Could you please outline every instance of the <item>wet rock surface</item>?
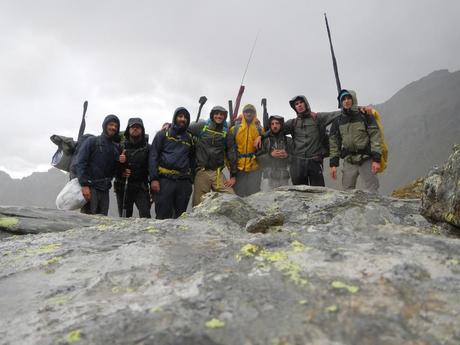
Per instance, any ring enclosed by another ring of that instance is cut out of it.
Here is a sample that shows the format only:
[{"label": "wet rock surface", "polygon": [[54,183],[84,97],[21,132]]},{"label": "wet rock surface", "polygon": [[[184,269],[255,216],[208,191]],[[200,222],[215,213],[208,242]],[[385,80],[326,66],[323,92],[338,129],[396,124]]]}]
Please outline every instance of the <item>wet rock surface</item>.
[{"label": "wet rock surface", "polygon": [[422,214],[427,217],[433,220],[448,223],[456,227],[460,234],[460,146],[455,144],[453,151],[445,165],[441,168],[433,168],[425,180],[424,185],[422,199]]},{"label": "wet rock surface", "polygon": [[[460,344],[460,239],[440,236],[436,227],[419,215],[419,201],[388,198],[357,191],[350,193],[321,188],[290,186],[242,199],[236,196],[211,194],[198,208],[176,220],[115,219],[94,217],[94,225],[77,226],[65,231],[8,237],[0,240],[0,344],[367,344]],[[262,229],[264,233],[248,233],[252,228]]]}]

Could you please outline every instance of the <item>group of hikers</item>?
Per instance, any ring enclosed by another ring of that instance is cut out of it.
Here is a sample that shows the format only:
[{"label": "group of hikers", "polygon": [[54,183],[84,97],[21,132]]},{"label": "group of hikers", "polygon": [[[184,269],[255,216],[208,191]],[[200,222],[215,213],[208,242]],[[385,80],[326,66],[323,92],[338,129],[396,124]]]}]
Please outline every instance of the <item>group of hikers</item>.
[{"label": "group of hikers", "polygon": [[[341,90],[338,97],[341,109],[333,112],[312,112],[306,96],[296,96],[288,102],[296,113],[296,117],[285,122],[283,116],[271,115],[264,127],[257,117],[256,108],[250,104],[245,105],[241,115],[229,126],[227,122],[228,112],[223,106],[213,106],[208,119],[191,123],[190,112],[182,106],[174,111],[172,121],[159,130],[150,144],[141,118],[130,118],[125,131],[120,136],[120,122],[116,115],[108,115],[102,123],[102,135],[89,138],[82,143],[76,155],[75,172],[87,203],[82,209],[83,213],[108,215],[109,205],[109,191],[113,180],[120,216],[132,217],[134,203],[138,209],[140,217],[151,218],[150,208],[154,201],[156,219],[176,218],[186,211],[193,189],[192,206],[200,204],[204,195],[211,191],[236,194],[244,197],[260,191],[262,179],[271,188],[289,184],[298,185],[325,186],[323,174],[323,160],[329,156],[331,178],[336,179],[339,160],[343,158],[342,185],[345,190],[355,189],[358,176],[362,179],[367,190],[377,193],[379,184],[376,174],[380,170],[381,152],[381,132],[370,107],[359,107],[355,92],[351,90]],[[229,176],[225,176],[223,169],[227,168]],[[329,135],[326,127],[332,124]]]}]

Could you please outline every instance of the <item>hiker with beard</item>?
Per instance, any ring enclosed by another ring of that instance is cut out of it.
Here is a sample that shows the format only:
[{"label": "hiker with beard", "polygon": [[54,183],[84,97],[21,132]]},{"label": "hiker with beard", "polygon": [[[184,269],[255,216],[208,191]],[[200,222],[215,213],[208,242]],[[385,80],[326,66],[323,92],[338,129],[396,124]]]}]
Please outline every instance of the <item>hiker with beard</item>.
[{"label": "hiker with beard", "polygon": [[381,156],[381,133],[374,116],[365,114],[358,111],[356,93],[351,90],[341,90],[338,99],[342,106],[342,113],[332,124],[330,136],[330,174],[334,181],[337,177],[337,169],[341,157],[343,159],[342,180],[342,185],[345,190],[350,190],[355,189],[358,176],[362,178],[366,190],[376,193],[378,192],[379,182],[376,175],[380,168]]},{"label": "hiker with beard", "polygon": [[230,130],[232,139],[235,143],[235,148],[237,156],[237,168],[236,183],[234,186],[234,190],[237,195],[241,197],[245,197],[251,195],[260,191],[262,172],[259,166],[256,156],[256,149],[253,144],[256,138],[262,135],[263,131],[257,118],[256,109],[252,104],[246,104],[243,109],[243,113]]},{"label": "hiker with beard", "polygon": [[268,182],[270,189],[276,188],[284,185],[288,185],[290,176],[288,169],[290,153],[292,149],[292,139],[284,134],[284,117],[273,115],[269,117],[270,130],[266,135],[262,137],[262,147],[257,153],[257,158],[263,169],[263,176]]},{"label": "hiker with beard", "polygon": [[122,217],[125,209],[125,217],[132,217],[134,203],[138,209],[140,218],[151,218],[150,210],[151,206],[150,199],[148,173],[149,145],[146,138],[144,125],[142,119],[138,118],[130,118],[126,129],[124,133],[120,147],[121,154],[119,158],[120,164],[115,182],[114,187],[116,193],[119,216]]},{"label": "hiker with beard", "polygon": [[102,124],[103,131],[101,135],[90,137],[84,141],[78,151],[75,164],[76,174],[81,187],[82,194],[88,203],[81,209],[81,213],[107,215],[109,207],[109,190],[112,184],[111,182],[116,173],[119,159],[119,151],[117,142],[120,124],[118,117],[114,115],[107,115]]},{"label": "hiker with beard", "polygon": [[[193,207],[201,203],[203,195],[211,191],[227,193],[234,193],[233,187],[236,181],[237,168],[236,167],[236,155],[234,143],[231,135],[227,135],[228,131],[226,120],[228,113],[226,109],[220,106],[216,106],[211,109],[209,120],[192,124],[189,129],[196,139],[196,173],[194,183]],[[230,172],[230,179],[225,178],[222,171],[225,166],[225,160],[228,160],[228,168]]]},{"label": "hiker with beard", "polygon": [[177,218],[186,211],[192,191],[192,180],[194,145],[192,136],[187,130],[190,123],[190,114],[187,109],[181,107],[176,109],[173,116],[172,125],[167,128],[160,130],[156,135],[151,146],[149,158],[149,166],[150,186],[151,190],[154,194],[156,218],[158,219]]}]

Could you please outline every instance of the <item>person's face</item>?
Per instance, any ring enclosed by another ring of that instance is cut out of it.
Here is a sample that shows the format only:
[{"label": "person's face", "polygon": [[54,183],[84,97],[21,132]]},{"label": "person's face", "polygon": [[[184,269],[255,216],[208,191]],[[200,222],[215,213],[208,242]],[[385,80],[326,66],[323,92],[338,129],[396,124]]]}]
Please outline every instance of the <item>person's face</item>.
[{"label": "person's face", "polygon": [[273,119],[270,124],[270,128],[272,132],[272,133],[276,134],[280,132],[281,128],[281,124],[279,120]]},{"label": "person's face", "polygon": [[306,110],[306,105],[304,101],[300,99],[299,99],[295,101],[294,105],[297,113],[304,113]]},{"label": "person's face", "polygon": [[180,127],[185,128],[187,125],[187,119],[185,115],[183,114],[178,114],[176,118],[176,125]]},{"label": "person's face", "polygon": [[137,138],[141,136],[142,134],[142,129],[141,125],[137,124],[135,124],[131,126],[130,125],[129,132],[130,137]]},{"label": "person's face", "polygon": [[213,115],[213,121],[217,124],[221,124],[223,123],[225,118],[225,114],[224,113],[220,111],[215,111]]},{"label": "person's face", "polygon": [[115,136],[118,131],[118,124],[115,122],[109,122],[106,127],[106,130],[107,136],[111,137]]},{"label": "person's face", "polygon": [[251,110],[247,110],[243,112],[243,114],[247,123],[251,123],[255,115],[255,113]]},{"label": "person's face", "polygon": [[352,96],[348,95],[347,95],[342,98],[342,105],[343,109],[347,110],[351,109],[352,105],[353,105],[353,101]]}]

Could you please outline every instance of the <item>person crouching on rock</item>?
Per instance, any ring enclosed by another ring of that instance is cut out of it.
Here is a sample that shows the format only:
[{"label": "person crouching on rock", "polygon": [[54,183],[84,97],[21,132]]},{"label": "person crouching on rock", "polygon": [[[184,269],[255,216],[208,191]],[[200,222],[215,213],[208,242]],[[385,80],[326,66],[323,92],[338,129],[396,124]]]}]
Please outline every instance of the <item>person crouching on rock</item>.
[{"label": "person crouching on rock", "polygon": [[175,110],[171,127],[165,126],[156,134],[151,147],[149,159],[149,167],[150,183],[151,189],[154,194],[156,219],[176,218],[186,211],[192,191],[192,176],[194,148],[193,136],[187,130],[190,123],[190,114],[187,109],[180,107]]},{"label": "person crouching on rock", "polygon": [[284,185],[288,185],[290,176],[288,169],[289,161],[289,153],[292,152],[292,139],[284,134],[284,118],[273,114],[269,119],[270,130],[262,138],[262,148],[257,153],[257,158],[263,169],[263,179],[268,181],[268,185],[271,189],[279,187]]},{"label": "person crouching on rock", "polygon": [[330,146],[330,174],[334,181],[337,177],[337,169],[341,157],[344,160],[342,173],[342,185],[345,190],[351,190],[356,188],[357,179],[360,175],[365,185],[366,190],[377,193],[379,186],[379,182],[376,174],[380,168],[381,150],[380,140],[381,134],[375,119],[372,115],[364,114],[358,111],[356,93],[351,90],[342,90],[339,95],[339,100],[342,106],[342,113],[332,124],[329,138]]},{"label": "person crouching on rock", "polygon": [[138,118],[130,118],[122,139],[120,146],[121,153],[119,158],[120,164],[115,181],[114,186],[117,198],[119,217],[132,217],[134,203],[138,209],[140,218],[151,218],[150,208],[151,208],[148,177],[149,144],[145,134],[145,130],[142,119]]},{"label": "person crouching on rock", "polygon": [[[236,154],[235,147],[232,135],[228,135],[228,128],[226,122],[227,114],[227,110],[220,106],[216,106],[211,109],[209,120],[192,124],[189,129],[196,139],[196,151],[195,156],[197,168],[194,183],[193,207],[201,203],[203,195],[211,191],[230,193],[234,194],[233,187],[236,181],[237,168],[236,165]],[[225,179],[222,171],[225,166],[225,160],[229,163],[230,179]]]},{"label": "person crouching on rock", "polygon": [[75,167],[78,180],[81,186],[82,193],[87,203],[81,210],[82,213],[107,215],[109,207],[109,191],[111,187],[111,182],[116,173],[119,157],[118,144],[115,142],[118,137],[120,123],[118,117],[114,115],[107,115],[102,124],[103,131],[101,135],[87,138],[83,143],[77,154]]}]

